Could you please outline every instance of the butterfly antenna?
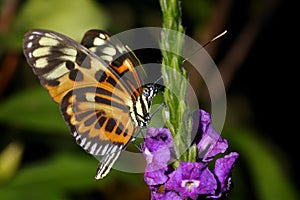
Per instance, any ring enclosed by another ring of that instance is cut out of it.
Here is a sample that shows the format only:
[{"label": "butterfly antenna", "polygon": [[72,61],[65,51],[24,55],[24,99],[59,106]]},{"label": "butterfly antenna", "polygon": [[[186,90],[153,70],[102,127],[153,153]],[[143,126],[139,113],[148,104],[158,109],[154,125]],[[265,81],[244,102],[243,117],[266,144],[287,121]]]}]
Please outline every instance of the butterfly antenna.
[{"label": "butterfly antenna", "polygon": [[[199,49],[195,51],[194,51],[192,55],[193,55],[197,52],[204,48],[211,43],[221,37],[227,33],[227,30],[224,31],[213,38],[207,42]],[[187,58],[183,60],[183,62],[187,61],[189,58]]]}]

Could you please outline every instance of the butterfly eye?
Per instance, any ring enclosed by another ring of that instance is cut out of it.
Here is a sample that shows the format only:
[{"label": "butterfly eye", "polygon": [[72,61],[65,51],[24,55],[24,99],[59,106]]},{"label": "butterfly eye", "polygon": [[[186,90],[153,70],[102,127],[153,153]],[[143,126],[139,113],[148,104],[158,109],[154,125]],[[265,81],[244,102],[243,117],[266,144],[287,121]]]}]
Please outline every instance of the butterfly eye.
[{"label": "butterfly eye", "polygon": [[150,95],[150,89],[148,88],[144,88],[143,90],[143,94],[145,97],[149,97]]}]

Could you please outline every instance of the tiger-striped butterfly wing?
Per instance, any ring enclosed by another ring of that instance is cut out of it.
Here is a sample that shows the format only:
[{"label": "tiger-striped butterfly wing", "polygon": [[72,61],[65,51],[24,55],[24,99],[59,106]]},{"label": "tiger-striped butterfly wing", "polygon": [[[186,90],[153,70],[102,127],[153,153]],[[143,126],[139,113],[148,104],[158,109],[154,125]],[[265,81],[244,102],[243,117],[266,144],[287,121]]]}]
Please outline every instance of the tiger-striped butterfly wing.
[{"label": "tiger-striped butterfly wing", "polygon": [[[134,68],[134,62],[128,57],[123,58],[118,55],[123,47],[121,43],[108,42],[110,37],[108,34],[101,33],[99,36],[100,39],[96,45],[98,49],[102,41],[104,49],[101,53],[89,49],[66,36],[49,30],[32,30],[25,34],[23,42],[23,51],[28,63],[32,67],[33,71],[39,78],[41,83],[48,91],[53,100],[60,104],[60,109],[63,116],[78,144],[90,154],[104,156],[100,162],[97,170],[96,179],[103,178],[107,174],[123,148],[131,141],[133,136],[137,133],[137,128],[147,123],[149,114],[150,102],[156,92],[149,93],[148,90],[154,88],[149,86],[142,88],[140,80]],[[90,48],[95,45],[88,46],[88,41],[95,43],[95,38],[86,39],[92,35],[87,33],[83,40],[83,44]],[[124,72],[128,72],[134,79],[120,79]],[[144,90],[148,91],[144,95]],[[113,61],[118,57],[116,62]]]},{"label": "tiger-striped butterfly wing", "polygon": [[136,70],[136,66],[141,65],[140,61],[135,57],[133,53],[124,46],[116,37],[112,37],[109,33],[101,30],[95,30],[93,29],[86,32],[81,42],[82,45],[86,47],[91,51],[95,53],[96,55],[102,59],[119,75],[129,88],[129,93],[133,94],[134,101],[137,97],[142,91],[142,84],[139,75]]}]

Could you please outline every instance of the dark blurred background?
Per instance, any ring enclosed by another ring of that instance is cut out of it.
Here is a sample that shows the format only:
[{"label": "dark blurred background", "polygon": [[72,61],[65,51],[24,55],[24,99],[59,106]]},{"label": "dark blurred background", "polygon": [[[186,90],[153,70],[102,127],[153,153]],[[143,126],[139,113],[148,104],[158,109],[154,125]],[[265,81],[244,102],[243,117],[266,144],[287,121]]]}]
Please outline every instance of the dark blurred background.
[{"label": "dark blurred background", "polygon": [[[150,199],[150,193],[143,179],[143,174],[132,174],[114,170],[102,181],[94,181],[93,177],[98,161],[77,146],[60,114],[58,106],[53,103],[46,91],[42,88],[26,62],[22,52],[22,38],[25,32],[33,28],[45,28],[65,34],[78,41],[88,29],[95,28],[106,30],[114,34],[130,29],[150,26],[161,27],[162,19],[158,1],[148,0],[141,1],[135,0],[81,0],[75,1],[65,0],[40,1],[36,0],[0,0],[0,159],[0,199],[7,199],[125,199]],[[279,0],[260,0],[242,1],[234,0],[204,1],[190,0],[181,2],[183,15],[183,24],[187,34],[202,45],[224,30],[229,31],[226,35],[205,47],[219,68],[227,91],[228,106],[225,126],[221,136],[229,140],[230,150],[240,152],[240,157],[233,171],[233,179],[234,187],[228,199],[259,199],[264,200],[299,199],[298,188],[300,175],[298,162],[297,123],[299,110],[298,105],[299,79],[296,71],[299,67],[297,46],[299,42],[297,26],[299,17],[299,10],[295,2]],[[209,99],[200,80],[191,80],[203,108],[209,110]],[[148,51],[137,53],[143,64],[161,60],[160,53]]]}]

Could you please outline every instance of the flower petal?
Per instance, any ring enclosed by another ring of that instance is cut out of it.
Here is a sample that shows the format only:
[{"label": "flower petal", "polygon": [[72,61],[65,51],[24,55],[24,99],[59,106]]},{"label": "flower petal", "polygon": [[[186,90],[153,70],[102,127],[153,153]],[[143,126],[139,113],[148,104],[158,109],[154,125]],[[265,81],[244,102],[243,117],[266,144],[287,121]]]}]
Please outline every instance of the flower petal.
[{"label": "flower petal", "polygon": [[182,200],[182,199],[176,192],[172,191],[168,191],[163,193],[158,193],[160,192],[153,190],[155,191],[151,190],[151,200]]},{"label": "flower petal", "polygon": [[217,183],[213,174],[208,168],[206,164],[202,163],[192,162],[181,162],[179,167],[169,175],[169,179],[165,185],[165,190],[177,191],[181,197],[181,198],[185,198],[189,197],[196,200],[199,194],[214,194],[217,187]]},{"label": "flower petal", "polygon": [[236,160],[239,156],[239,154],[235,152],[231,152],[231,153],[227,155],[222,158],[217,159],[215,163],[215,167],[214,172],[218,179],[220,183],[220,195],[225,192],[230,190],[231,188],[231,171]]},{"label": "flower petal", "polygon": [[203,110],[199,110],[200,116],[200,126],[197,134],[201,134],[201,139],[197,145],[199,153],[198,155],[202,160],[204,162],[208,162],[212,160],[214,156],[220,153],[224,153],[228,147],[228,144],[226,139],[221,138],[221,136],[217,133],[213,127],[209,113]]},{"label": "flower petal", "polygon": [[171,147],[173,146],[171,133],[170,132],[168,129],[164,128],[158,128],[150,127],[148,128],[147,128],[145,141],[144,146],[146,146],[149,150],[149,151],[153,152],[161,148],[161,146],[167,145],[167,146]]},{"label": "flower petal", "polygon": [[172,146],[172,140],[170,132],[168,129],[162,128],[157,129],[155,128],[147,128],[147,136],[144,143],[142,145],[142,150],[147,162],[144,176],[145,182],[149,185],[156,185],[163,184],[167,181],[168,177],[165,173],[168,168],[168,163],[170,160],[171,154],[169,146]]},{"label": "flower petal", "polygon": [[144,179],[147,184],[147,185],[151,186],[160,185],[158,184],[163,184],[167,181],[168,177],[169,176],[165,175],[166,168],[163,168],[158,170],[147,172],[145,172],[144,177]]},{"label": "flower petal", "polygon": [[170,151],[167,146],[161,146],[163,147],[154,152],[150,152],[146,147],[143,151],[143,153],[146,158],[147,163],[146,168],[146,172],[151,172],[149,171],[157,170],[162,168],[167,167],[168,163],[170,160],[171,155]]}]

